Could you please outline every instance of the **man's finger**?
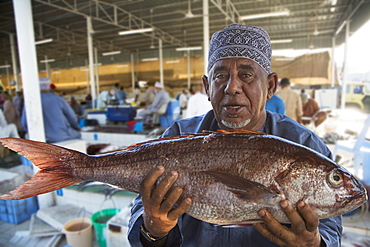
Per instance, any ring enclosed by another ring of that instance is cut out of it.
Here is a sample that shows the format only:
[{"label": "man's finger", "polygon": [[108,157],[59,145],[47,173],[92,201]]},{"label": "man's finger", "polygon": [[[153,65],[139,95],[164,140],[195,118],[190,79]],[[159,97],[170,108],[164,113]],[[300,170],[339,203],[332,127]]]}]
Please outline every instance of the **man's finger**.
[{"label": "man's finger", "polygon": [[284,212],[291,223],[292,227],[290,228],[294,229],[294,232],[299,234],[300,233],[304,233],[302,232],[306,231],[306,226],[304,221],[300,214],[297,211],[293,206],[290,201],[286,200],[284,200],[280,202],[280,204]]},{"label": "man's finger", "polygon": [[163,213],[168,213],[174,206],[180,197],[183,191],[183,189],[179,187],[175,187],[169,192],[165,199],[162,203],[160,208],[160,212]]},{"label": "man's finger", "polygon": [[192,200],[189,198],[185,198],[178,206],[171,211],[169,212],[168,217],[169,220],[176,220],[185,213],[187,209],[191,206]]},{"label": "man's finger", "polygon": [[319,220],[317,215],[309,204],[302,201],[301,201],[297,203],[297,207],[303,218],[304,218],[307,231],[312,232],[317,231],[318,226],[319,224]]},{"label": "man's finger", "polygon": [[[276,237],[282,241],[286,242],[287,241],[291,238],[293,234],[288,228],[284,226],[273,217],[272,216],[267,210],[263,209],[258,212],[261,218],[264,222],[271,234]],[[272,236],[269,236],[269,240],[271,237]]]},{"label": "man's finger", "polygon": [[159,166],[154,168],[153,168],[144,179],[141,184],[140,189],[140,194],[142,195],[143,201],[146,201],[150,199],[152,192],[155,186],[155,184],[157,180],[164,172],[164,168],[163,166]]},{"label": "man's finger", "polygon": [[151,196],[151,200],[155,203],[161,204],[163,200],[167,193],[170,189],[176,180],[178,176],[178,173],[175,171],[173,171],[163,179],[156,187],[153,191]]},{"label": "man's finger", "polygon": [[270,241],[280,246],[284,246],[285,244],[282,240],[278,238],[262,223],[256,223],[258,224],[254,224],[253,226],[259,233],[265,237]]}]

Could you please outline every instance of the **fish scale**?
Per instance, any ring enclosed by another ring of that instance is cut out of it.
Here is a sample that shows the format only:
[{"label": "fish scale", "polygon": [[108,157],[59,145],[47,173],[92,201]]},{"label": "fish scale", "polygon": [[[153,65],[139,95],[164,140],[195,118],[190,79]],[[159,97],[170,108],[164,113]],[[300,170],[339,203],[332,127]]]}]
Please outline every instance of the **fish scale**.
[{"label": "fish scale", "polygon": [[[165,166],[165,175],[177,170],[179,176],[174,185],[184,188],[180,200],[188,197],[192,198],[192,204],[186,213],[200,220],[220,225],[233,225],[251,223],[261,221],[257,212],[262,208],[267,209],[279,222],[289,222],[279,205],[280,200],[288,199],[294,204],[302,199],[311,205],[320,218],[332,217],[346,213],[358,207],[367,200],[365,189],[359,181],[347,171],[326,157],[306,147],[278,137],[256,132],[237,130],[203,134],[194,134],[179,137],[158,139],[143,143],[135,144],[119,152],[94,156],[85,154],[50,144],[21,139],[7,138],[0,140],[5,146],[24,155],[41,169],[34,177],[15,190],[0,198],[9,200],[22,199],[51,191],[87,180],[99,181],[138,193],[142,181],[151,169],[159,165]],[[165,177],[163,175],[158,182]]]}]

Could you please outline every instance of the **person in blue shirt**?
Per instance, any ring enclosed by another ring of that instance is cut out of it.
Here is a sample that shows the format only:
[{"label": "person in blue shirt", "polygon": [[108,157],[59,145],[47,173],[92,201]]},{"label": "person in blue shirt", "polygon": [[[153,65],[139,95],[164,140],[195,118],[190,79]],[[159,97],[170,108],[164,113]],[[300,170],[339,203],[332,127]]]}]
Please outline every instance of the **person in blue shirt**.
[{"label": "person in blue shirt", "polygon": [[[50,143],[54,143],[74,139],[81,139],[81,135],[77,117],[73,110],[67,102],[60,96],[56,95],[50,91],[50,80],[47,78],[39,78],[40,87],[41,93],[41,101],[43,118],[45,133],[46,141]],[[21,119],[21,123],[25,130],[27,130],[27,124],[26,111],[27,106],[23,107],[23,111]]]},{"label": "person in blue shirt", "polygon": [[164,86],[163,83],[157,82],[156,82],[154,86],[155,90],[155,96],[152,103],[145,109],[139,112],[138,112],[137,116],[138,118],[142,118],[144,123],[150,125],[148,126],[153,127],[153,114],[154,114],[160,111],[162,107],[167,106],[168,103],[170,99],[169,96],[168,92],[164,90]]},{"label": "person in blue shirt", "polygon": [[275,94],[274,93],[270,99],[266,101],[265,109],[270,111],[285,115],[285,104],[284,102],[280,97]]},{"label": "person in blue shirt", "polygon": [[[238,24],[233,24],[214,34],[211,39],[209,53],[208,76],[204,75],[202,81],[214,109],[203,115],[177,121],[164,132],[163,137],[177,136],[186,133],[201,133],[205,130],[214,131],[221,129],[243,129],[262,132],[282,137],[311,148],[330,158],[332,154],[328,148],[313,132],[286,116],[265,110],[266,101],[270,99],[277,89],[278,77],[276,73],[271,71],[271,44],[267,32],[262,28]],[[263,209],[258,212],[264,223],[256,223],[250,227],[237,227],[229,228],[201,221],[186,214],[186,210],[192,205],[192,198],[186,198],[181,201],[177,202],[184,189],[179,187],[171,188],[179,175],[175,170],[163,178],[164,167],[159,164],[152,169],[142,182],[139,195],[134,202],[129,223],[128,238],[132,246],[231,246],[235,247],[240,246],[268,247],[273,246],[341,246],[342,222],[340,216],[319,220],[313,209],[308,203],[301,201],[294,205],[287,200],[280,201],[281,208],[292,224],[280,224],[268,211]]]}]

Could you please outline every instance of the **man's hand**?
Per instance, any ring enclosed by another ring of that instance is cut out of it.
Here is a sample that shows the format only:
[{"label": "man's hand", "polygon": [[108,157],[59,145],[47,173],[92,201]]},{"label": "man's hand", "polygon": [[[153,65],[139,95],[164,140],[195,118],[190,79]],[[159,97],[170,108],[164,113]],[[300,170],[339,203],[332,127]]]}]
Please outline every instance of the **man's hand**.
[{"label": "man's hand", "polygon": [[291,223],[291,227],[289,228],[280,224],[268,211],[263,209],[258,212],[264,222],[265,223],[254,224],[255,229],[272,242],[276,243],[280,246],[299,247],[319,247],[321,242],[321,237],[318,230],[319,221],[317,215],[310,206],[310,205],[302,201],[297,203],[297,211],[289,201],[285,200],[280,202],[280,204]]},{"label": "man's hand", "polygon": [[141,184],[140,193],[142,196],[142,200],[144,208],[144,213],[143,217],[144,223],[144,227],[155,237],[161,237],[166,235],[170,230],[176,226],[178,219],[191,205],[191,198],[186,198],[174,209],[175,204],[180,197],[183,191],[183,189],[179,187],[174,187],[171,191],[170,189],[178,177],[178,173],[174,170],[168,175],[156,186],[156,182],[159,177],[163,175],[164,171],[164,166],[158,166],[150,171]]}]

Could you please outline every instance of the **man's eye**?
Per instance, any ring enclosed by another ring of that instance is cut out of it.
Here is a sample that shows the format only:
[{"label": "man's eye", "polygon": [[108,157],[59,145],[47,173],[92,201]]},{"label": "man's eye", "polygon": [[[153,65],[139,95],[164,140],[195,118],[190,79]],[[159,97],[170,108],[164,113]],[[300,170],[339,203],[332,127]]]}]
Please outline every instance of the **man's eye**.
[{"label": "man's eye", "polygon": [[243,74],[242,76],[246,78],[252,77],[251,76],[251,74],[247,73],[249,74]]},{"label": "man's eye", "polygon": [[218,79],[222,79],[226,77],[226,75],[224,74],[219,74],[215,75],[215,78]]}]

